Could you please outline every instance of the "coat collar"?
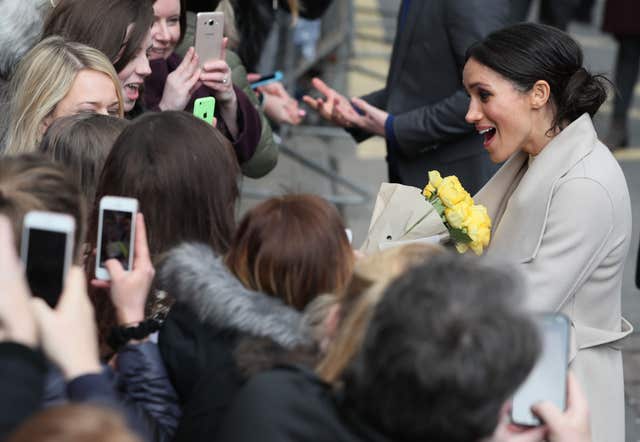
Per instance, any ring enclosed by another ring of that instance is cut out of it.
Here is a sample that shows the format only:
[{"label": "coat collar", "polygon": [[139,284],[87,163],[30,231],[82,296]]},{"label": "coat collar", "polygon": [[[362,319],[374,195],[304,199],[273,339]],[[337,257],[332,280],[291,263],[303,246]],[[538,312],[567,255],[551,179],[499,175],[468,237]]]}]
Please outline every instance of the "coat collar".
[{"label": "coat collar", "polygon": [[[397,75],[401,73],[403,64],[411,46],[413,35],[420,24],[418,21],[424,19],[425,13],[422,12],[427,2],[424,0],[412,0],[409,6],[407,13],[406,20],[402,29],[399,29],[399,35],[395,38],[394,45],[394,55],[389,72],[387,89],[390,89],[398,77]],[[400,27],[401,13],[398,12],[397,26]]]},{"label": "coat collar", "polygon": [[519,262],[528,262],[535,258],[541,243],[553,192],[559,180],[581,160],[591,152],[597,142],[597,136],[589,114],[583,114],[550,141],[526,170],[528,155],[523,152],[517,152],[506,162],[496,174],[475,196],[476,203],[485,205],[494,224],[488,253],[509,257]]}]

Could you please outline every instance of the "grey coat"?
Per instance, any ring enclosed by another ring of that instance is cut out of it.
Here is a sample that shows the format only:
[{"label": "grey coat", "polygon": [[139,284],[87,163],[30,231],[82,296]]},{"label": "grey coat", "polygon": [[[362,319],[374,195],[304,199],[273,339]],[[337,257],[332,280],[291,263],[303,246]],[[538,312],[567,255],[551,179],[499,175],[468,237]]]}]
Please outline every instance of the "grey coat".
[{"label": "grey coat", "polygon": [[631,238],[631,210],[629,193],[623,172],[609,150],[598,139],[589,115],[583,114],[551,140],[528,167],[528,154],[519,152],[513,155],[474,198],[476,203],[485,205],[493,222],[492,238],[487,254],[507,260],[519,266],[528,282],[527,306],[534,311],[561,311],[570,318],[572,326],[571,367],[585,391],[589,402],[594,442],[624,442],[624,389],[620,341],[632,331],[632,327],[621,315],[621,293],[623,269]]}]

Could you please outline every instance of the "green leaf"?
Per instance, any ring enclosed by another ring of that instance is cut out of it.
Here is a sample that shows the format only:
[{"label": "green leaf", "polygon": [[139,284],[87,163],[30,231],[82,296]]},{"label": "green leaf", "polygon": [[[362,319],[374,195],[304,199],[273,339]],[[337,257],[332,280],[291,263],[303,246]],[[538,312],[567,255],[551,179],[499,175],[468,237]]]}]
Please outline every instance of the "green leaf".
[{"label": "green leaf", "polygon": [[441,218],[444,216],[445,207],[440,198],[436,197],[430,201],[433,206]]},{"label": "green leaf", "polygon": [[458,228],[453,228],[449,228],[450,237],[454,242],[459,243],[465,243],[463,244],[469,243],[472,241],[468,234],[463,230]]}]

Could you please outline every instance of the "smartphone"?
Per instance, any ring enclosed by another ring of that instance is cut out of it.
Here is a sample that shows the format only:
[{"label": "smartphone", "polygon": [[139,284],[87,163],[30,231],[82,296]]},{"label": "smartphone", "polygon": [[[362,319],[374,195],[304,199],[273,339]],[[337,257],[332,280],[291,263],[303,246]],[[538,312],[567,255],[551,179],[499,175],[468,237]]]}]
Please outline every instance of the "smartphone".
[{"label": "smartphone", "polygon": [[281,82],[284,77],[282,71],[275,71],[274,73],[261,76],[259,79],[249,84],[252,89],[255,89],[261,86],[264,86],[274,82]]},{"label": "smartphone", "polygon": [[213,123],[216,99],[210,96],[208,97],[199,98],[194,101],[193,115],[201,119],[210,124],[214,124]]},{"label": "smartphone", "polygon": [[199,58],[201,67],[206,61],[221,59],[221,54],[223,37],[224,21],[224,12],[199,12],[196,17],[195,46],[195,51]]},{"label": "smartphone", "polygon": [[131,270],[133,264],[135,229],[135,221],[138,208],[138,200],[133,198],[105,196],[100,199],[95,275],[97,279],[106,280],[110,279],[108,271],[104,266],[104,262],[110,259],[118,259],[125,271]]},{"label": "smartphone", "polygon": [[536,364],[525,381],[518,389],[513,397],[511,419],[516,424],[527,426],[537,426],[541,424],[540,420],[532,413],[531,408],[534,404],[543,401],[549,401],[555,404],[560,410],[565,410],[566,406],[568,358],[569,353],[570,321],[565,315],[558,313],[536,316],[536,324],[541,338],[542,348]]},{"label": "smartphone", "polygon": [[70,215],[43,211],[30,211],[24,216],[21,243],[21,258],[26,268],[26,274],[29,286],[32,294],[43,299],[53,309],[57,304],[63,290],[65,277],[73,259],[74,239],[76,226],[74,218]]}]

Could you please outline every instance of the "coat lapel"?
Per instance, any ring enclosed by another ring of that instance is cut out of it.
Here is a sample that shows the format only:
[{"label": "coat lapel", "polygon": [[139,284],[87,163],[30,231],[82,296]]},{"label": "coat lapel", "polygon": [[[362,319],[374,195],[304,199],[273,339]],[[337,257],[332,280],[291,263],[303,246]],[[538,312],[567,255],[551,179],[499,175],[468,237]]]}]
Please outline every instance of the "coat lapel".
[{"label": "coat lapel", "polygon": [[[598,139],[589,116],[584,114],[558,134],[538,155],[524,174],[517,172],[522,170],[529,157],[521,151],[511,158],[477,195],[477,203],[486,204],[489,213],[494,221],[492,239],[487,253],[509,258],[521,263],[528,262],[534,259],[540,246],[548,214],[553,192],[559,180],[583,158],[591,152]],[[517,186],[509,197],[509,188],[513,189],[513,183]]]}]

